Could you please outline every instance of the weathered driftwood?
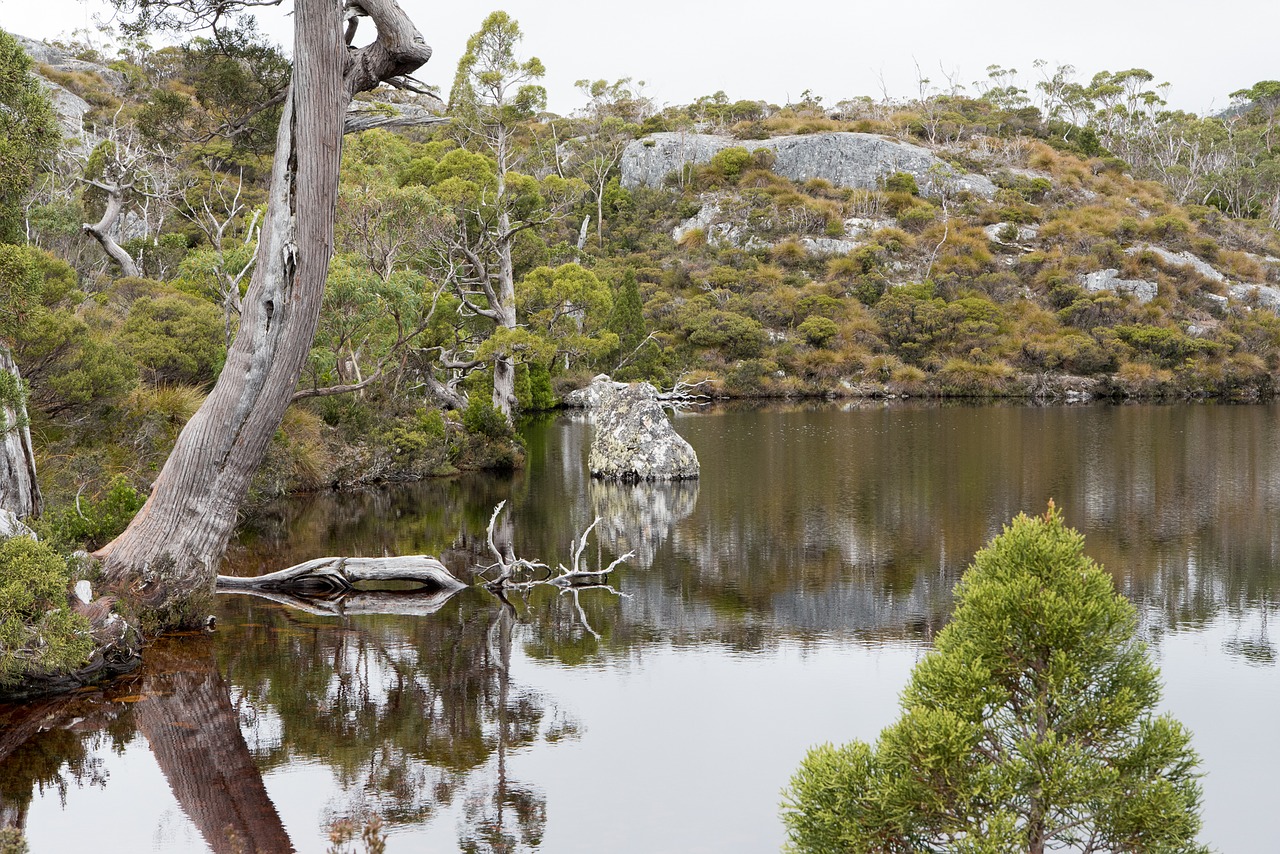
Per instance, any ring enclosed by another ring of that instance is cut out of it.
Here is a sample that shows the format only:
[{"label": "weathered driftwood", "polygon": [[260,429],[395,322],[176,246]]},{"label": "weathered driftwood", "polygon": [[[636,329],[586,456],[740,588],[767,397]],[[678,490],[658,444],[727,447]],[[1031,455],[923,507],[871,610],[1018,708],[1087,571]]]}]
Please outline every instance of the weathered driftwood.
[{"label": "weathered driftwood", "polygon": [[389,128],[422,127],[446,123],[451,120],[430,108],[418,104],[402,103],[389,104],[354,101],[348,107],[344,121],[344,134],[355,133],[375,128]]},{"label": "weathered driftwood", "polygon": [[302,592],[324,590],[337,593],[355,591],[360,583],[414,582],[434,590],[455,591],[467,586],[454,576],[435,558],[423,555],[373,558],[349,557],[326,557],[311,560],[286,569],[255,577],[217,576],[217,591],[273,591]]}]

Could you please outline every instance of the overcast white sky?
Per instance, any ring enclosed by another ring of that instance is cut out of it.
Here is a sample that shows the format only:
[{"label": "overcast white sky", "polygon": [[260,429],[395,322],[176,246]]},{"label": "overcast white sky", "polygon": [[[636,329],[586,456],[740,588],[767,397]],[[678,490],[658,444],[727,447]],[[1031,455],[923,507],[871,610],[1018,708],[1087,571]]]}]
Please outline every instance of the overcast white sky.
[{"label": "overcast white sky", "polygon": [[[628,77],[649,82],[645,91],[660,103],[682,103],[723,89],[731,99],[761,99],[782,104],[809,88],[832,104],[845,97],[880,94],[882,77],[891,95],[901,97],[915,92],[915,63],[939,83],[945,71],[967,85],[984,77],[990,63],[1019,69],[1028,89],[1036,79],[1033,59],[1074,64],[1085,80],[1096,71],[1143,67],[1171,86],[1172,105],[1199,112],[1226,107],[1229,93],[1264,79],[1280,79],[1280,3],[1275,0],[1060,0],[1051,4],[1034,0],[918,0],[911,2],[708,0],[641,0],[625,4],[599,0],[511,0],[481,4],[400,0],[435,51],[434,58],[417,76],[447,91],[464,44],[490,10],[503,8],[519,21],[525,34],[525,55],[538,55],[546,66],[551,109],[563,113],[580,106],[574,80]],[[112,14],[108,0],[0,0],[0,28],[37,38],[55,37]],[[261,15],[265,30],[288,48],[291,42],[289,19],[273,9]]]}]

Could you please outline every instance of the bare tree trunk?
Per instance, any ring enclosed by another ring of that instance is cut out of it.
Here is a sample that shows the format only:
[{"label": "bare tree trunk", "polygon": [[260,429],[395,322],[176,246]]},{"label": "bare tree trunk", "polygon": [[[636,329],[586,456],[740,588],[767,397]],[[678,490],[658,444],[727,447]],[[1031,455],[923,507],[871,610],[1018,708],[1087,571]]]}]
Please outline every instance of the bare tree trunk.
[{"label": "bare tree trunk", "polygon": [[104,579],[117,592],[150,613],[153,628],[174,628],[198,623],[210,602],[217,568],[251,480],[291,400],[315,334],[331,254],[344,119],[351,95],[392,77],[413,72],[430,57],[430,49],[394,0],[365,0],[360,7],[378,26],[378,40],[350,54],[343,38],[342,5],[334,0],[299,0],[295,5],[295,65],[278,135],[266,219],[238,335],[212,393],[184,429],[154,485],[151,496],[126,531],[96,554],[104,560]]},{"label": "bare tree trunk", "polygon": [[107,194],[107,205],[102,217],[96,224],[86,223],[82,225],[82,230],[96,239],[108,255],[119,265],[124,276],[137,278],[140,274],[139,268],[130,255],[109,235],[122,211],[124,204],[124,190],[117,185],[110,186],[98,184]]},{"label": "bare tree trunk", "polygon": [[11,406],[0,399],[0,510],[8,510],[19,518],[38,517],[43,510],[43,502],[36,477],[36,466],[18,368],[7,347],[0,345],[0,370],[13,378],[19,391],[18,402]]},{"label": "bare tree trunk", "polygon": [[[498,182],[498,195],[500,210],[498,217],[498,253],[499,257],[498,286],[498,304],[493,307],[498,317],[498,324],[500,328],[515,329],[517,324],[512,253],[513,237],[505,199],[505,146],[500,151]],[[513,358],[507,353],[495,358],[492,404],[508,422],[512,422],[512,411],[516,403],[514,391],[515,381],[515,367]]]}]

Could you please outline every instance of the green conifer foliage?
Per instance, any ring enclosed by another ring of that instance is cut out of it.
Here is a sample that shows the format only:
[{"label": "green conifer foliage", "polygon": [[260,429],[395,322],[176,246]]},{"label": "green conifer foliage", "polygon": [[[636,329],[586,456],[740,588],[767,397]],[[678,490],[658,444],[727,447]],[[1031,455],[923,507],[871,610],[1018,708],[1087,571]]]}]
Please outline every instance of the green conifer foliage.
[{"label": "green conifer foliage", "polygon": [[812,750],[791,782],[784,813],[793,852],[836,852],[1191,852],[1205,850],[1198,845],[1200,789],[1189,732],[1171,717],[1154,714],[1160,691],[1158,673],[1136,633],[1136,609],[1114,589],[1110,577],[1083,553],[1083,536],[1066,526],[1053,504],[1042,517],[1019,516],[977,556],[957,587],[958,605],[950,624],[937,636],[936,649],[918,665],[902,697],[903,717],[883,732],[874,748],[858,741],[840,748],[827,745]]}]

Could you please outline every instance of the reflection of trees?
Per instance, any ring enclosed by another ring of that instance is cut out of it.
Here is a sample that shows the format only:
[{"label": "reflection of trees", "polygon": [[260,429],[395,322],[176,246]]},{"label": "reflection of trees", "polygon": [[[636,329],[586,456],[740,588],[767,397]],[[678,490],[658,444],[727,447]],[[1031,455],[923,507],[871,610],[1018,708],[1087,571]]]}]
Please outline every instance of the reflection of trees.
[{"label": "reflection of trees", "polygon": [[228,688],[216,669],[209,639],[158,643],[149,648],[146,663],[139,671],[104,688],[70,695],[45,702],[0,710],[0,768],[5,822],[21,827],[34,787],[78,785],[106,785],[99,754],[108,741],[121,750],[138,730],[145,736],[174,795],[212,851],[272,854],[294,850],[239,729],[239,717],[230,700]]},{"label": "reflection of trees", "polygon": [[[482,549],[484,527],[494,503],[509,498],[515,551],[554,562],[595,515],[604,517],[601,556],[607,561],[628,548],[642,555],[617,575],[631,599],[582,596],[588,617],[603,643],[582,632],[571,601],[535,596],[530,653],[571,661],[649,641],[714,642],[754,650],[786,636],[922,637],[946,622],[954,583],[975,552],[1020,510],[1039,511],[1052,496],[1087,538],[1087,548],[1139,604],[1152,632],[1200,623],[1218,616],[1277,609],[1275,558],[1280,552],[1280,437],[1273,407],[1160,406],[1023,407],[798,405],[677,416],[676,427],[694,444],[703,465],[697,493],[592,482],[584,465],[589,426],[578,417],[537,424],[527,432],[529,470],[514,481],[470,477],[366,494],[351,502],[319,497],[284,511],[296,518],[258,535],[241,562],[277,568],[320,553],[436,553],[453,569],[490,561]],[[1270,642],[1260,636],[1238,647],[1265,654]]]},{"label": "reflection of trees", "polygon": [[541,696],[509,684],[511,621],[488,594],[463,591],[435,615],[426,618],[368,617],[337,624],[247,600],[230,601],[224,631],[233,637],[222,646],[224,667],[238,688],[239,703],[251,722],[250,735],[261,763],[270,768],[304,759],[324,764],[336,775],[350,803],[330,805],[331,819],[377,810],[390,825],[421,823],[452,802],[464,805],[468,823],[463,836],[480,840],[494,827],[509,835],[513,826],[521,828],[514,838],[536,839],[546,815],[541,793],[507,780],[506,753],[539,739],[545,704]]},{"label": "reflection of trees", "polygon": [[238,714],[231,702],[228,687],[218,671],[209,641],[194,649],[191,643],[179,647],[156,645],[147,651],[153,662],[140,686],[145,698],[134,706],[137,728],[145,736],[175,796],[214,852],[271,854],[294,850],[265,788],[262,777],[240,731]]},{"label": "reflection of trees", "polygon": [[496,706],[497,754],[494,772],[469,793],[465,803],[466,824],[460,834],[460,850],[467,852],[511,852],[539,846],[546,823],[546,803],[541,791],[509,779],[506,764],[508,750],[531,743],[537,736],[542,713],[527,694],[513,696],[509,675],[515,614],[513,609],[505,607],[496,614],[490,625],[487,642],[490,657],[497,662],[498,693]]},{"label": "reflection of trees", "polygon": [[94,749],[101,740],[96,733],[115,721],[114,710],[100,706],[101,691],[79,693],[22,705],[0,706],[0,826],[23,828],[34,791],[53,787],[64,797],[68,785],[106,785],[101,762]]}]

